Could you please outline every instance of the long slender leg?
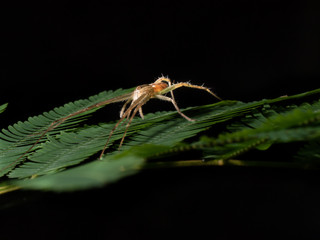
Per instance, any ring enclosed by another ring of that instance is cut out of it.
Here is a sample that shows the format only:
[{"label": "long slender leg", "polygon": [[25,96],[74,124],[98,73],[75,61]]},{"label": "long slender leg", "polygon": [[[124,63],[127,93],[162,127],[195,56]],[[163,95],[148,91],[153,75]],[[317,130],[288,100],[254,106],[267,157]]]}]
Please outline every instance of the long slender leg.
[{"label": "long slender leg", "polygon": [[209,93],[218,99],[218,100],[222,100],[222,99],[212,92],[209,88],[201,86],[195,85],[189,83],[181,82],[182,83],[177,83],[172,85],[158,93],[159,94],[161,95],[172,91],[178,88],[182,87],[186,87],[198,89],[207,91]]},{"label": "long slender leg", "polygon": [[101,153],[99,158],[102,159],[102,157],[109,142],[111,137],[116,129],[119,125],[126,117],[126,115],[123,115],[122,117],[116,124],[111,131],[107,140],[106,144],[105,144],[103,149]]},{"label": "long slender leg", "polygon": [[[171,96],[171,100],[170,98],[168,99],[167,100],[167,101],[171,101],[178,112],[178,113],[189,121],[194,121],[194,120],[188,117],[182,113],[177,104],[175,100],[174,93],[173,95],[173,90],[170,91]],[[171,84],[171,82],[168,78],[169,82],[168,80],[169,87],[173,86]],[[159,96],[167,98],[167,97],[160,95]]]},{"label": "long slender leg", "polygon": [[[146,96],[140,96],[136,101],[132,102],[131,106],[125,111],[121,118],[116,124],[113,128],[110,133],[107,141],[101,153],[99,158],[102,159],[103,156],[109,142],[114,132],[122,121],[126,118],[128,118],[128,120],[133,109],[140,105],[141,101],[147,101],[151,98],[148,96],[149,97],[145,100]],[[131,123],[130,119],[128,123],[127,126],[128,129],[128,124],[130,125],[130,121]],[[135,108],[133,116],[134,114],[135,116],[136,110]],[[124,136],[122,140],[121,142],[123,142]]]},{"label": "long slender leg", "polygon": [[[124,112],[127,105],[127,104],[131,102],[131,106],[133,103],[133,102],[130,98],[123,106],[120,112],[120,119],[122,117]],[[142,108],[139,108],[139,114],[142,119],[144,119],[144,114],[143,116]],[[130,115],[129,113],[128,115]]]},{"label": "long slender leg", "polygon": [[142,119],[144,119],[144,116],[142,111],[142,107],[140,107],[139,110],[139,114]]},{"label": "long slender leg", "polygon": [[135,109],[133,112],[133,113],[130,118],[128,123],[127,124],[126,128],[120,143],[119,146],[118,150],[119,149],[120,149],[122,145],[126,135],[128,129],[133,119],[137,112],[138,110],[140,113],[141,107],[151,98],[145,97],[147,98],[142,101],[141,102]]},{"label": "long slender leg", "polygon": [[[171,80],[168,78],[162,78],[161,81],[165,81],[168,82],[169,88],[172,86]],[[175,101],[175,105],[177,105],[175,99],[173,92],[173,90],[170,91],[170,92],[172,100],[173,100],[174,103]]]},{"label": "long slender leg", "polygon": [[182,113],[174,99],[170,98],[166,96],[160,95],[156,95],[155,97],[161,100],[163,100],[168,101],[172,103],[179,114],[187,120],[190,121],[195,121],[195,120],[188,117],[184,114]]},{"label": "long slender leg", "polygon": [[[156,83],[160,82],[164,82],[163,81],[168,83],[168,88],[170,89],[172,85],[171,80],[168,78],[162,76],[162,77],[156,80]],[[172,100],[170,100],[174,105],[177,108],[175,109],[179,109],[178,106],[177,106],[173,92],[174,89],[173,89],[171,90],[170,91],[170,92]],[[180,110],[177,111],[180,112],[178,111],[182,112]],[[165,100],[169,101],[168,99]],[[162,100],[164,100],[163,98]]]},{"label": "long slender leg", "polygon": [[120,114],[120,118],[122,118],[122,117],[128,103],[129,104],[132,100],[133,99],[129,99],[129,100],[125,102],[125,103],[121,109]]}]

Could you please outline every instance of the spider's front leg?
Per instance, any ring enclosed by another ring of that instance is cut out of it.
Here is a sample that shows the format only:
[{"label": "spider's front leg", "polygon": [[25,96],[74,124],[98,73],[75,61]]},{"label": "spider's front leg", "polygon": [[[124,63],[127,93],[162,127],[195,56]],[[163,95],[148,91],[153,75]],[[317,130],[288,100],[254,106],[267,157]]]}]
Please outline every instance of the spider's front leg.
[{"label": "spider's front leg", "polygon": [[125,102],[125,103],[121,109],[120,113],[120,117],[121,119],[126,109],[127,104],[129,104],[132,100],[133,99],[129,99],[129,100]]},{"label": "spider's front leg", "polygon": [[170,92],[172,93],[172,91],[178,88],[182,87],[186,87],[198,89],[207,91],[209,93],[219,100],[221,101],[222,99],[212,92],[209,88],[201,86],[195,85],[185,82],[180,82],[182,83],[177,83],[170,86],[159,92],[159,94],[163,95],[164,94]]},{"label": "spider's front leg", "polygon": [[[120,113],[120,117],[121,119],[126,109],[127,104],[131,102],[131,106],[133,102],[131,99],[129,100],[125,103],[121,109]],[[139,114],[142,119],[144,119],[144,116],[142,111],[142,107],[140,108],[139,109]]]},{"label": "spider's front leg", "polygon": [[[201,86],[195,85],[185,82],[184,82],[173,84],[172,85],[170,79],[166,78],[160,78],[154,83],[166,82],[168,83],[167,87],[162,89],[163,90],[158,91],[155,97],[162,100],[169,101],[173,104],[179,114],[183,117],[189,121],[195,121],[195,120],[190,118],[183,114],[177,105],[173,94],[173,90],[174,90],[181,87],[186,87],[198,89],[207,91],[209,93],[218,99],[221,100],[217,95],[212,92],[209,88]],[[172,98],[166,97],[168,96],[162,96],[167,93],[170,92],[172,97]]]},{"label": "spider's front leg", "polygon": [[186,115],[182,113],[174,99],[166,96],[160,95],[156,95],[155,97],[161,100],[163,100],[168,101],[172,103],[179,114],[187,120],[190,121],[195,121],[195,120],[188,117]]}]

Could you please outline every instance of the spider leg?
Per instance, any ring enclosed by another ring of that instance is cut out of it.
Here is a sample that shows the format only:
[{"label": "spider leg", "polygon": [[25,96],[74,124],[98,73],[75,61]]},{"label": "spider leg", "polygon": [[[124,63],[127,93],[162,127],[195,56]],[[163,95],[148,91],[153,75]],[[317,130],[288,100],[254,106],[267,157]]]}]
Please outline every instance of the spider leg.
[{"label": "spider leg", "polygon": [[[172,102],[175,107],[179,113],[180,112],[181,112],[176,103],[175,98],[173,92],[174,89],[172,89],[171,91],[170,89],[171,99],[170,101],[167,97],[166,99],[162,98],[162,100],[164,100]],[[172,83],[170,79],[162,76],[161,78],[157,79],[155,83],[162,82],[163,82],[163,81],[168,83],[168,88],[166,89],[170,88],[169,89],[172,87]],[[166,93],[168,92],[167,90]],[[160,96],[162,95],[157,95]]]},{"label": "spider leg", "polygon": [[[130,98],[123,106],[120,112],[120,118],[122,117],[124,112],[127,105],[128,104],[131,102],[131,106],[134,102],[134,100],[133,102]],[[139,114],[142,119],[144,119],[144,114],[143,116],[142,108],[139,108]],[[130,114],[130,112],[128,115],[128,119]]]},{"label": "spider leg", "polygon": [[134,117],[139,110],[140,113],[142,105],[143,105],[151,98],[147,97],[149,98],[144,99],[135,109],[133,112],[133,113],[130,118],[128,123],[127,124],[126,128],[120,143],[119,146],[118,150],[119,149],[120,149],[122,145],[126,135],[128,129]]},{"label": "spider leg", "polygon": [[212,92],[209,88],[202,86],[194,85],[189,83],[183,82],[179,83],[177,83],[170,86],[170,84],[169,83],[169,87],[159,92],[158,94],[162,95],[166,93],[171,92],[176,89],[182,87],[186,87],[198,89],[207,91],[209,93],[215,97],[219,100],[223,100],[222,99]]},{"label": "spider leg", "polygon": [[161,100],[163,100],[168,101],[172,103],[179,114],[187,120],[190,121],[195,121],[195,120],[188,117],[186,115],[182,113],[174,99],[166,96],[160,95],[156,95],[155,97]]},{"label": "spider leg", "polygon": [[188,117],[182,113],[177,104],[175,100],[173,92],[174,88],[171,87],[173,86],[170,79],[169,78],[161,77],[155,82],[159,82],[164,81],[168,83],[168,88],[167,88],[164,90],[169,89],[171,96],[171,98],[161,95],[155,95],[156,98],[163,100],[168,101],[172,103],[179,114],[187,120],[190,121],[195,121],[195,120]]},{"label": "spider leg", "polygon": [[171,80],[168,78],[161,76],[163,77],[158,78],[155,82],[156,83],[161,83],[163,81],[168,82],[169,85],[171,85]]},{"label": "spider leg", "polygon": [[[139,110],[139,114],[142,119],[144,119],[144,116],[142,111],[142,107],[140,107]],[[127,117],[127,121],[130,117],[131,111],[134,109],[131,109],[128,114]]]},{"label": "spider leg", "polygon": [[[143,104],[149,100],[150,99],[149,95],[147,98],[144,94],[143,96],[140,96],[136,101],[132,102],[130,106],[123,114],[121,118],[116,124],[110,132],[108,139],[101,153],[99,158],[102,159],[103,156],[108,144],[110,140],[112,135],[119,125],[125,118],[130,119],[127,125],[126,129],[130,126],[127,126],[130,125],[132,118],[131,120],[130,115],[133,109],[136,108],[134,111],[133,116],[135,115],[137,111],[142,105],[140,105],[142,101],[143,103]],[[121,141],[121,143],[123,142],[125,135],[124,135]],[[133,118],[132,115],[131,117]],[[138,106],[140,107],[137,107]],[[126,131],[125,132],[126,134]]]},{"label": "spider leg", "polygon": [[144,116],[142,111],[142,107],[140,107],[139,110],[139,114],[142,119],[144,119]]},{"label": "spider leg", "polygon": [[125,102],[125,103],[121,109],[120,114],[120,118],[122,118],[122,117],[128,103],[129,104],[132,100],[133,99],[129,99],[129,100]]},{"label": "spider leg", "polygon": [[[142,119],[144,119],[144,116],[142,111],[142,107],[140,107],[139,110],[139,114]],[[129,115],[131,114],[128,114],[128,118],[126,119],[129,119]]]},{"label": "spider leg", "polygon": [[126,118],[126,115],[123,115],[122,117],[116,124],[110,132],[109,136],[105,145],[104,146],[104,147],[99,157],[101,159],[102,159],[102,155],[103,156],[109,142],[111,137],[112,136],[114,132],[122,121]]}]

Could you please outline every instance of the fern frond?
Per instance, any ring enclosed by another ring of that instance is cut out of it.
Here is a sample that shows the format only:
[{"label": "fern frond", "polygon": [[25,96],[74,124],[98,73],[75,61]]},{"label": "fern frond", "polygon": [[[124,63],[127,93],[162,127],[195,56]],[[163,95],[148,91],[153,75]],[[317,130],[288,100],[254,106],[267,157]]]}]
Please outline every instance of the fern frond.
[{"label": "fern frond", "polygon": [[[195,122],[189,122],[177,116],[177,112],[160,112],[153,114],[147,114],[145,120],[135,119],[130,128],[128,135],[135,133],[132,137],[127,138],[127,142],[122,149],[124,150],[145,144],[154,144],[173,148],[183,140],[194,136],[198,133],[207,129],[211,126],[220,122],[229,120],[233,116],[239,116],[250,109],[255,112],[256,103],[253,109],[251,104],[235,102],[222,102],[212,105],[202,106],[200,112],[198,107],[184,110],[198,120]],[[80,163],[101,150],[114,124],[102,124],[99,126],[88,126],[76,133],[63,133],[59,136],[59,140],[53,139],[44,144],[41,150],[37,151],[31,156],[29,161],[14,170],[10,173],[9,177],[14,178],[23,178],[38,175],[42,175],[55,172]],[[269,145],[271,143],[266,143],[267,135],[256,139],[246,132],[241,137],[238,132],[236,137],[229,137],[228,140],[221,140],[224,138],[220,136],[220,140],[219,146],[224,146],[219,151],[224,153],[219,158],[227,159],[238,155],[253,148]],[[125,127],[121,126],[111,139],[110,144],[115,141],[121,138]],[[226,115],[224,109],[228,108],[228,114]],[[218,157],[212,155],[210,157]],[[222,143],[226,142],[230,144]]]},{"label": "fern frond", "polygon": [[[50,127],[53,122],[94,104],[129,92],[132,89],[122,90],[120,89],[116,91],[103,92],[88,99],[75,101],[75,102],[66,104],[63,106],[55,108],[38,116],[28,118],[28,120],[24,122],[19,122],[8,127],[8,129],[3,129],[0,133],[0,177],[11,171],[15,166],[24,161],[28,154],[17,161],[17,159],[39,140],[39,136]],[[47,136],[53,136],[65,129],[69,129],[83,120],[83,117],[97,110],[98,108],[81,114],[64,122],[59,127],[48,132]],[[33,149],[37,149],[42,141],[43,143],[48,139],[44,138]]]},{"label": "fern frond", "polygon": [[5,104],[0,105],[0,113],[4,112],[6,109],[8,104],[7,103]]},{"label": "fern frond", "polygon": [[[35,175],[42,175],[52,172],[59,171],[63,168],[77,164],[85,160],[89,157],[94,155],[102,149],[114,124],[101,124],[98,126],[87,126],[75,133],[62,132],[61,134],[42,145],[40,149],[30,156],[28,161],[12,171],[8,176],[12,178],[20,178],[29,177]],[[212,121],[204,121],[201,125],[200,120],[210,118],[214,114],[218,115],[219,122],[222,121],[223,109],[229,108],[233,105],[239,112],[245,104],[241,104],[233,102],[225,102],[202,107],[202,111],[194,110],[198,108],[189,108],[187,111],[199,120],[196,122],[189,122],[182,118],[175,112],[160,112],[153,114],[146,114],[144,120],[138,118],[134,119],[127,133],[128,138],[121,150],[125,150],[137,145],[148,144],[157,144],[169,146],[174,146],[182,140],[193,136],[197,133],[206,129],[213,124],[216,118],[213,118]],[[109,146],[115,141],[121,139],[126,126],[120,126],[110,139]],[[130,138],[130,135],[138,132],[134,137]],[[110,150],[108,154],[112,154]]]},{"label": "fern frond", "polygon": [[[196,119],[196,122],[189,122],[182,118],[175,112],[160,112],[153,114],[146,114],[144,121],[138,118],[133,121],[127,134],[129,136],[134,133],[132,138],[129,137],[122,148],[123,151],[134,146],[145,144],[158,144],[173,147],[183,140],[194,136],[198,133],[207,129],[211,126],[218,123],[229,120],[235,116],[239,116],[253,108],[259,107],[259,104],[244,103],[232,101],[225,101],[214,104],[186,109],[185,112]],[[41,145],[41,149],[29,156],[29,160],[24,163],[9,174],[9,178],[21,178],[30,177],[36,175],[42,175],[55,172],[70,166],[78,164],[100,151],[103,147],[114,124],[100,124],[100,126],[87,126],[81,130],[75,133],[62,132],[56,139],[52,138],[48,141]],[[110,144],[122,137],[125,126],[120,126],[110,140]]]},{"label": "fern frond", "polygon": [[[126,127],[120,125],[111,138],[107,154],[102,161],[91,161],[96,159],[96,153],[102,149],[114,124],[104,123],[97,126],[82,126],[78,128],[70,128],[83,119],[71,119],[47,135],[28,156],[26,161],[16,166],[16,157],[30,147],[35,142],[41,131],[53,121],[78,110],[85,105],[71,104],[68,112],[64,109],[43,114],[26,122],[11,126],[0,135],[1,140],[0,147],[8,145],[9,149],[0,150],[0,167],[8,163],[11,167],[4,172],[12,179],[21,179],[14,182],[17,186],[28,188],[62,191],[81,189],[103,185],[131,174],[143,167],[143,163],[152,157],[167,153],[175,153],[192,149],[204,149],[215,158],[225,159],[232,158],[253,148],[266,149],[273,143],[288,143],[296,141],[311,141],[320,137],[320,103],[305,103],[296,108],[292,101],[320,93],[320,88],[310,92],[287,97],[245,103],[236,101],[223,101],[218,103],[197,107],[192,107],[182,110],[185,114],[198,121],[192,122],[186,121],[176,112],[160,112],[145,115],[145,119],[134,118],[128,131],[126,140],[120,152],[113,149],[112,144],[121,139]],[[230,123],[229,132],[218,132],[212,137],[181,147],[181,142],[195,136],[213,126],[225,122]],[[112,95],[103,95],[102,99],[97,97],[95,103],[121,94],[129,90],[122,90],[118,92],[107,92]],[[90,100],[80,100],[90,106],[95,102]]]},{"label": "fern frond", "polygon": [[100,187],[118,180],[126,176],[132,175],[137,172],[144,162],[144,158],[130,154],[124,156],[122,155],[102,161],[96,161],[54,174],[50,174],[33,179],[29,179],[17,181],[14,182],[16,186],[19,186],[27,189],[50,190],[61,192],[62,191],[72,191],[85,189],[95,187]]},{"label": "fern frond", "polygon": [[[265,150],[275,143],[288,143],[300,141],[308,141],[314,139],[318,139],[320,136],[320,106],[319,101],[312,104],[304,104],[291,110],[288,110],[280,114],[275,111],[269,117],[265,117],[263,111],[259,114],[249,114],[241,121],[236,125],[233,124],[231,128],[234,132],[230,133],[224,133],[216,138],[203,138],[198,142],[191,145],[191,148],[196,149],[204,149],[206,153],[206,158],[225,159],[229,159],[237,156],[251,149],[256,148],[261,150]],[[270,114],[270,110],[268,109],[266,115]],[[245,121],[246,123],[242,128],[240,127]]]}]

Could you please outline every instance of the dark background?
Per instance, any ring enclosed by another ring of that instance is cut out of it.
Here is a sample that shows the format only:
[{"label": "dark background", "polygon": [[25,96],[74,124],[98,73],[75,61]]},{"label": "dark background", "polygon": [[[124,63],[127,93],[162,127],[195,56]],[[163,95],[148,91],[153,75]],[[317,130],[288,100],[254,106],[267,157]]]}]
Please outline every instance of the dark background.
[{"label": "dark background", "polygon": [[[0,70],[1,88],[0,103],[9,102],[10,106],[5,117],[11,123],[39,113],[70,101],[90,96],[104,90],[132,87],[153,81],[162,74],[167,75],[176,81],[190,81],[195,84],[204,84],[212,89],[224,99],[255,100],[306,91],[318,86],[318,80],[320,73],[319,65],[320,17],[315,1],[199,1],[195,2],[181,1],[121,1],[51,1],[15,3],[10,6],[1,6],[1,63]],[[177,100],[181,107],[211,102],[212,98],[201,91],[182,89],[177,91]]]},{"label": "dark background", "polygon": [[[10,102],[8,110],[1,115],[0,127],[5,127],[19,120],[26,120],[28,116],[36,115],[67,102],[90,96],[104,90],[126,88],[152,82],[162,74],[176,81],[186,81],[210,87],[222,98],[249,101],[298,93],[319,87],[320,16],[317,1],[239,1],[233,0],[211,1],[121,1],[54,1],[1,3],[0,14],[1,25],[0,78],[0,103]],[[231,236],[271,236],[278,231],[287,236],[318,237],[320,224],[317,216],[320,212],[317,202],[320,200],[317,173],[301,171],[265,169],[214,168],[210,169],[189,169],[146,172],[101,190],[70,194],[57,194],[15,193],[4,198],[1,224],[9,236],[28,235],[33,238],[48,233],[54,239],[60,236],[125,237],[133,239],[154,236],[169,236],[170,230],[182,237],[189,235],[190,230],[196,236],[209,234],[220,239],[227,239]],[[175,94],[180,108],[210,103],[214,100],[204,92],[191,89],[178,89]],[[173,110],[171,105],[154,101],[146,105],[146,113],[162,109]],[[117,118],[120,105],[112,108]],[[17,198],[24,200],[15,207]],[[6,208],[8,201],[14,205]]]}]

